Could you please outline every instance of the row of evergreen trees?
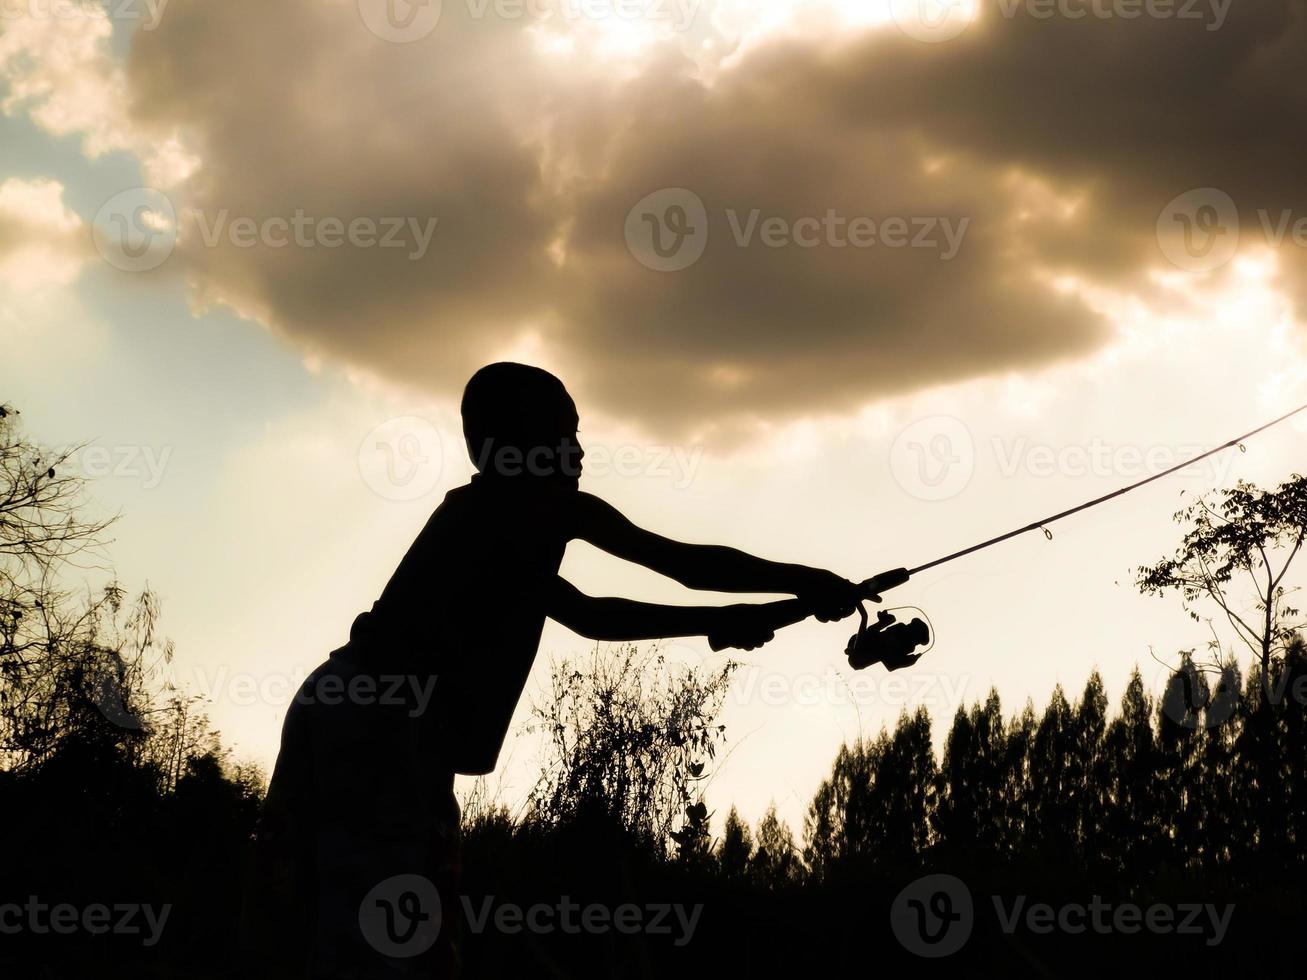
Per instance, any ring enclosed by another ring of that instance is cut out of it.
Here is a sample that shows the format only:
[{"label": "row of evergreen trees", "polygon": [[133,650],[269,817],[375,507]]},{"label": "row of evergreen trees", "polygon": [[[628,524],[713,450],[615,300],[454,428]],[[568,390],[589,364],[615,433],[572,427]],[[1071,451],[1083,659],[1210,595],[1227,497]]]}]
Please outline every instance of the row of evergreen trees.
[{"label": "row of evergreen trees", "polygon": [[1117,712],[1111,716],[1102,678],[1094,671],[1075,704],[1057,687],[1041,715],[1029,701],[1015,717],[1005,718],[998,693],[955,715],[938,761],[933,750],[929,712],[904,713],[894,730],[842,747],[808,809],[800,846],[772,810],[752,835],[733,808],[713,854],[725,875],[750,877],[769,887],[830,877],[844,867],[895,870],[928,860],[971,867],[1052,862],[1064,870],[1136,881],[1181,874],[1219,875],[1227,881],[1307,863],[1307,758],[1307,648],[1297,639],[1273,665],[1268,679],[1256,665],[1242,684],[1234,667],[1209,675],[1187,655],[1158,698],[1151,697],[1137,669],[1130,678]]},{"label": "row of evergreen trees", "polygon": [[[597,653],[594,665],[563,663],[555,670],[566,695],[541,705],[537,722],[555,737],[535,805],[516,819],[484,802],[466,813],[464,892],[526,907],[562,896],[614,906],[658,900],[703,908],[701,927],[689,947],[643,937],[467,935],[469,976],[516,976],[548,962],[573,976],[643,976],[651,969],[766,976],[792,971],[841,972],[865,968],[870,951],[885,970],[927,966],[892,933],[890,911],[901,889],[928,874],[948,873],[965,882],[976,902],[974,934],[948,967],[974,976],[1088,976],[1127,964],[1139,973],[1167,969],[1191,976],[1294,975],[1296,958],[1287,938],[1306,911],[1302,882],[1307,856],[1307,800],[1302,753],[1307,740],[1307,649],[1296,637],[1272,658],[1269,676],[1256,663],[1244,679],[1233,666],[1202,668],[1188,655],[1155,697],[1136,669],[1114,711],[1096,671],[1074,702],[1058,687],[1041,711],[1029,702],[1014,716],[1005,715],[998,694],[956,712],[939,753],[925,708],[902,715],[893,729],[842,747],[811,801],[798,836],[771,808],[752,829],[731,809],[720,834],[708,834],[709,812],[697,787],[715,737],[723,679],[699,677],[662,689],[647,685],[657,653]],[[1201,937],[1157,933],[1100,935],[1004,933],[991,908],[994,897],[1012,900],[1053,903],[1209,904],[1233,912],[1218,949]],[[684,811],[678,830],[664,831],[672,805]],[[671,788],[660,795],[643,784],[658,779]],[[642,698],[626,697],[642,682]]]}]

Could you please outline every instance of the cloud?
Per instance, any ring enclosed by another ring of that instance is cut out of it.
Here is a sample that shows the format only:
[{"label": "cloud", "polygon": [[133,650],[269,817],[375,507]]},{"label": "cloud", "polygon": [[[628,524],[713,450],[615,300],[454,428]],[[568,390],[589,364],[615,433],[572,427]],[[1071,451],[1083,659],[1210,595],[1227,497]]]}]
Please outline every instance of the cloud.
[{"label": "cloud", "polygon": [[[7,366],[14,365],[26,378],[58,377],[66,383],[101,356],[106,336],[103,323],[80,302],[75,283],[93,255],[90,237],[83,222],[64,202],[65,187],[50,179],[26,180],[11,178],[0,181],[0,348]],[[59,343],[51,346],[50,337],[59,336]]]},{"label": "cloud", "polygon": [[[82,134],[88,154],[94,156],[125,146],[127,93],[123,76],[109,49],[113,26],[99,6],[32,5],[5,11],[5,30],[0,39],[0,76],[8,89],[0,105],[7,115],[21,109],[43,128],[55,136]],[[56,8],[65,15],[54,16]]]},{"label": "cloud", "polygon": [[130,118],[130,93],[122,65],[112,52],[113,25],[106,6],[80,0],[50,0],[42,3],[7,3],[1,13],[4,27],[0,39],[0,110],[7,115],[26,114],[35,124],[53,136],[81,136],[83,151],[91,160],[115,151],[132,152],[142,160],[151,180],[172,183],[185,177],[194,163],[175,133],[147,130]]},{"label": "cloud", "polygon": [[[519,27],[494,23],[461,31],[445,16],[430,46],[386,44],[365,30],[354,3],[275,5],[239,1],[220,4],[172,3],[159,31],[137,37],[130,66],[137,120],[149,126],[186,125],[203,164],[187,185],[178,253],[203,305],[224,303],[283,329],[310,348],[425,383],[467,376],[490,344],[507,343],[550,303],[548,244],[559,216],[542,191],[539,152],[525,136],[544,93],[532,93],[532,41]],[[299,215],[304,245],[238,247],[229,235],[241,220],[294,222]],[[373,221],[373,247],[334,246],[330,222]],[[436,229],[424,254],[421,248],[434,218]]]},{"label": "cloud", "polygon": [[89,238],[80,219],[63,202],[64,187],[56,181],[46,179],[30,181],[11,178],[0,182],[0,288],[7,292],[34,293],[51,287],[64,286],[74,281],[90,256]]},{"label": "cloud", "polygon": [[[446,3],[438,26],[416,43],[387,44],[365,28],[358,0],[302,5],[174,0],[158,29],[135,37],[127,74],[133,126],[184,133],[200,165],[176,190],[185,218],[177,256],[201,305],[226,304],[285,333],[310,350],[434,391],[452,391],[479,364],[502,350],[529,345],[566,369],[584,404],[667,432],[730,435],[797,416],[840,411],[926,384],[1039,366],[1094,351],[1112,332],[1084,299],[1085,288],[1149,292],[1149,269],[1166,264],[1157,242],[1157,218],[1171,198],[1195,187],[1221,187],[1244,209],[1297,207],[1302,85],[1290,62],[1303,39],[1302,0],[1278,0],[1228,9],[1218,30],[1181,20],[1036,18],[1021,6],[986,6],[983,17],[953,42],[926,44],[889,25],[772,31],[740,46],[702,9],[689,32],[617,47],[601,24],[473,15],[483,5]],[[678,271],[657,271],[640,240],[668,210],[630,215],[637,201],[704,206],[702,255]],[[403,218],[394,247],[331,244],[352,221]],[[301,246],[273,244],[296,217],[307,224]],[[874,244],[850,242],[853,220],[874,228]]]}]

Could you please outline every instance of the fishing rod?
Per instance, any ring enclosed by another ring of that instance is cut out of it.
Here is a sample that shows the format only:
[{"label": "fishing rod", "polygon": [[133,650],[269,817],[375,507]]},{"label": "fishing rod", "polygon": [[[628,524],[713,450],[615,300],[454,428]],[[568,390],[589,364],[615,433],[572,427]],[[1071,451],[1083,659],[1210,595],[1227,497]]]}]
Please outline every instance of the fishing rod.
[{"label": "fishing rod", "polygon": [[[879,602],[883,592],[906,583],[914,575],[989,548],[1035,530],[1041,530],[1051,540],[1050,524],[1108,502],[1235,446],[1242,448],[1243,442],[1307,410],[1305,404],[1276,419],[1175,466],[1114,491],[913,568],[900,568],[881,573],[860,583],[859,591],[864,600]],[[898,622],[890,611],[880,610],[875,623],[870,623],[865,606],[859,601],[858,610],[862,621],[858,630],[850,639],[845,651],[851,666],[859,670],[880,661],[891,671],[912,665],[927,651],[916,649],[931,644],[931,629],[923,619],[915,618],[908,622]]]}]

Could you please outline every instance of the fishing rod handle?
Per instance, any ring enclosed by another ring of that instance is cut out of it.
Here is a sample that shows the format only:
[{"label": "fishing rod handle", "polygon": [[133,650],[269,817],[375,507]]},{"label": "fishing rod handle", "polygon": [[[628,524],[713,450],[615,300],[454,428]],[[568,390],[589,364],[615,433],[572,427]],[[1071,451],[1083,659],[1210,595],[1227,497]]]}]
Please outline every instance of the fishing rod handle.
[{"label": "fishing rod handle", "polygon": [[[772,630],[778,630],[802,621],[813,615],[813,609],[808,602],[798,598],[768,603],[768,611]],[[859,586],[860,593],[866,598],[879,601],[881,592],[905,583],[910,579],[910,573],[905,567],[884,572],[864,581]],[[723,648],[710,643],[712,650],[717,651]],[[860,608],[865,623],[866,613]]]},{"label": "fishing rod handle", "polygon": [[907,582],[911,576],[908,568],[899,568],[881,573],[866,580],[860,584],[860,589],[864,596],[879,601],[880,594],[887,590],[901,585]]},{"label": "fishing rod handle", "polygon": [[[766,613],[769,627],[773,632],[805,620],[814,614],[810,604],[798,598],[768,603],[761,607]],[[719,652],[728,646],[718,646],[710,640],[709,645],[714,652]]]}]

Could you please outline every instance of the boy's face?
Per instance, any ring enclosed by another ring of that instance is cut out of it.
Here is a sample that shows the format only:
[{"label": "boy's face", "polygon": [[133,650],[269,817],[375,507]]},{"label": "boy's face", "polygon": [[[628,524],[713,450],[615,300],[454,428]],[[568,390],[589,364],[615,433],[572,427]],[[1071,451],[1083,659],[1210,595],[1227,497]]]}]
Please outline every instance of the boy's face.
[{"label": "boy's face", "polygon": [[555,420],[554,435],[539,441],[529,455],[527,471],[532,475],[573,490],[578,489],[584,455],[578,436],[579,420],[574,407],[570,405],[561,410]]},{"label": "boy's face", "polygon": [[582,461],[585,455],[584,450],[580,443],[577,428],[574,424],[559,442],[559,472],[558,477],[562,483],[570,489],[578,489],[582,468]]},{"label": "boy's face", "polygon": [[489,447],[488,458],[474,459],[480,471],[498,476],[511,477],[525,476],[573,490],[578,489],[584,455],[578,434],[578,419],[574,407],[569,406],[553,416],[539,419],[535,431],[511,442]]}]

